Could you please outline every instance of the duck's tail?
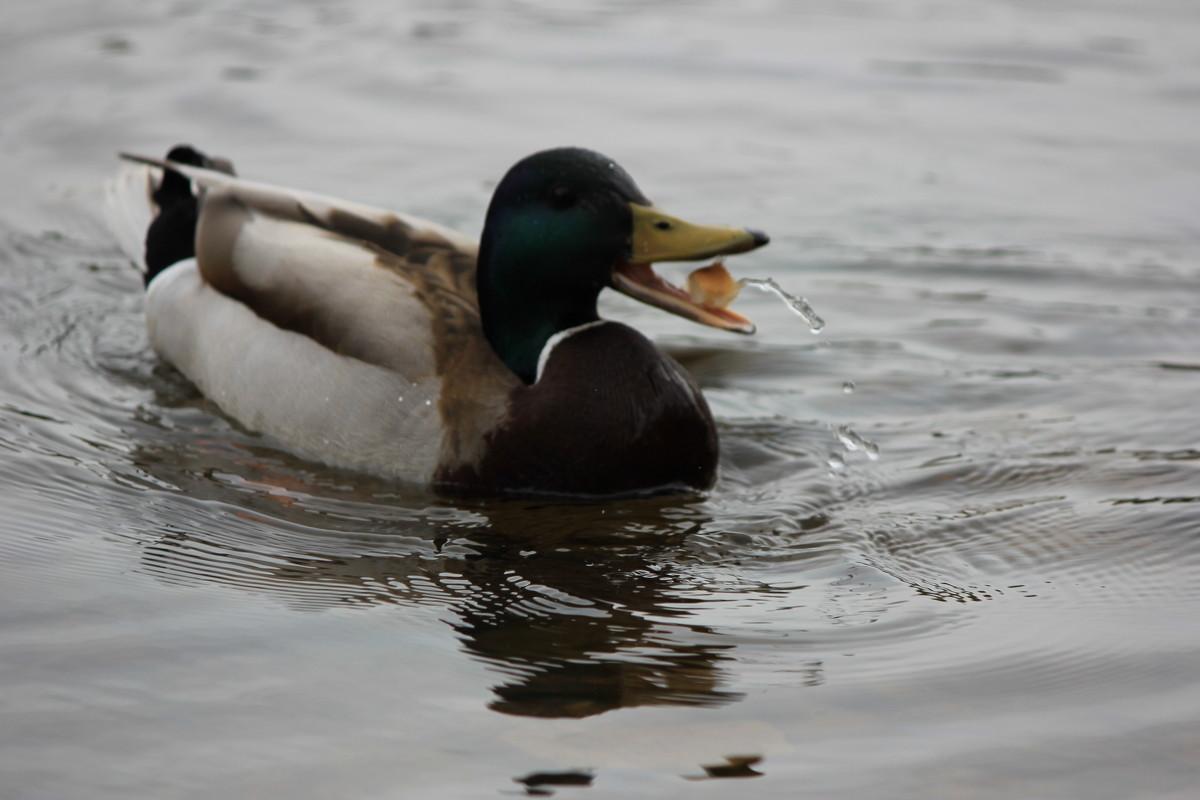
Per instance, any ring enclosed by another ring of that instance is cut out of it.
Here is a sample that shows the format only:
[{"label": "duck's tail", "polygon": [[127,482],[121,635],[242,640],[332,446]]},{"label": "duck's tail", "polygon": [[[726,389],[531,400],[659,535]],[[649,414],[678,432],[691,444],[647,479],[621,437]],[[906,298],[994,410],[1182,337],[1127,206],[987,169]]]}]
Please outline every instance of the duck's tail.
[{"label": "duck's tail", "polygon": [[173,264],[195,256],[195,236],[198,217],[197,189],[189,178],[167,165],[173,163],[207,168],[233,175],[233,166],[223,159],[211,158],[187,145],[180,145],[171,149],[164,162],[149,162],[135,159],[138,163],[128,165],[107,187],[105,211],[109,224],[126,254],[142,267],[145,283],[149,284],[155,276]]}]

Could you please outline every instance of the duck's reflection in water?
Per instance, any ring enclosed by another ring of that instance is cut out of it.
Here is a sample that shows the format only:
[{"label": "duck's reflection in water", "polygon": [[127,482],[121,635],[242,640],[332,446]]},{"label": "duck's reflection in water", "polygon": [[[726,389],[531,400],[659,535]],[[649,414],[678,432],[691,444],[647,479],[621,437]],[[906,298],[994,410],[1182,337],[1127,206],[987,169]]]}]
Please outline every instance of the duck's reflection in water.
[{"label": "duck's reflection in water", "polygon": [[[490,662],[511,677],[493,689],[496,696],[490,707],[504,713],[544,717],[584,717],[623,707],[650,705],[716,705],[736,700],[740,695],[723,689],[721,664],[731,646],[711,643],[714,632],[690,620],[689,603],[697,602],[680,588],[690,583],[662,555],[672,547],[660,531],[677,529],[679,520],[661,520],[657,527],[646,517],[663,511],[647,502],[637,506],[637,521],[597,519],[595,507],[528,509],[525,514],[493,516],[488,538],[495,549],[465,560],[463,575],[473,587],[456,607],[460,620],[455,626],[469,652]],[[622,537],[621,547],[601,546],[600,541]],[[637,536],[629,531],[645,527],[654,532]],[[580,535],[573,540],[561,534],[573,528]],[[546,523],[553,527],[547,531],[530,530]]]},{"label": "duck's reflection in water", "polygon": [[[677,562],[682,540],[705,521],[696,502],[678,498],[642,499],[600,504],[534,503],[510,501],[450,505],[426,496],[382,522],[342,513],[333,518],[313,514],[313,504],[330,502],[317,488],[298,485],[293,471],[282,481],[264,471],[252,476],[243,455],[224,478],[214,484],[214,467],[169,476],[189,497],[173,496],[171,521],[143,550],[146,569],[171,582],[214,581],[276,596],[293,608],[311,610],[351,604],[440,604],[453,612],[450,622],[467,652],[504,674],[488,706],[506,714],[540,717],[585,717],[624,707],[652,705],[720,705],[742,696],[722,688],[729,646],[712,640],[718,635],[692,619],[699,578]],[[203,505],[189,520],[176,499]],[[217,520],[207,494],[223,503]]]}]

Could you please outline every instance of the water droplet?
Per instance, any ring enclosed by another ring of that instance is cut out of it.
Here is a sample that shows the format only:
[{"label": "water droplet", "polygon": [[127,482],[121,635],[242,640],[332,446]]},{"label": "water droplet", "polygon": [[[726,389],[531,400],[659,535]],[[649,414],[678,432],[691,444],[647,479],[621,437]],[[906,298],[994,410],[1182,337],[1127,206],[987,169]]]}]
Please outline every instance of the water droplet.
[{"label": "water droplet", "polygon": [[398,402],[403,402],[404,400],[403,396],[398,396]]},{"label": "water droplet", "polygon": [[426,407],[427,406],[431,406],[432,405],[432,401],[429,399],[428,398],[425,402]]},{"label": "water droplet", "polygon": [[830,453],[827,458],[826,462],[829,467],[836,470],[844,469],[845,465],[845,459],[838,453]]},{"label": "water droplet", "polygon": [[842,389],[844,393],[848,394],[853,393],[856,388],[856,383],[852,380],[846,380],[842,385]]},{"label": "water droplet", "polygon": [[772,278],[763,279],[745,278],[739,282],[743,285],[749,285],[773,293],[785,302],[791,310],[804,319],[809,326],[812,333],[816,334],[823,330],[825,323],[822,318],[818,315],[806,299],[790,294],[785,290]]},{"label": "water droplet", "polygon": [[843,425],[836,428],[836,433],[839,440],[848,451],[856,451],[861,450],[871,460],[878,460],[880,451],[877,444],[864,438],[848,426]]}]

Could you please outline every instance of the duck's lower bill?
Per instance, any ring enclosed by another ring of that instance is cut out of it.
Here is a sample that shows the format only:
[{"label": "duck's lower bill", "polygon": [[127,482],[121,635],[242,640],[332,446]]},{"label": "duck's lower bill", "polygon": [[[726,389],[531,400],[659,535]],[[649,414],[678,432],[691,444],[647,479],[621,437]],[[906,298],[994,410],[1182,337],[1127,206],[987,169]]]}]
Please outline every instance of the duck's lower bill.
[{"label": "duck's lower bill", "polygon": [[684,290],[661,277],[650,264],[622,262],[615,266],[612,273],[612,286],[620,292],[643,302],[699,323],[725,330],[746,334],[753,334],[757,328],[754,323],[739,313],[714,304],[698,303]]}]

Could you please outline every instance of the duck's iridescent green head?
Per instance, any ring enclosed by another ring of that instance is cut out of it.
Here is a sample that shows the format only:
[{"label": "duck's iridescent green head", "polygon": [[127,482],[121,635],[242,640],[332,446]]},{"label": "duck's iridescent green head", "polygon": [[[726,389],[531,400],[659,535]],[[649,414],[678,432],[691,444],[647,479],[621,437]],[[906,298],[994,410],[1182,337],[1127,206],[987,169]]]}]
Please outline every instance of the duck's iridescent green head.
[{"label": "duck's iridescent green head", "polygon": [[534,382],[538,358],[548,338],[559,332],[597,319],[597,297],[603,288],[612,287],[641,300],[703,323],[741,332],[753,332],[753,325],[736,313],[695,303],[684,292],[660,279],[649,266],[654,261],[703,259],[755,249],[768,241],[765,235],[744,229],[692,225],[655,209],[630,176],[611,159],[583,148],[560,148],[531,155],[512,167],[495,190],[485,221],[479,257],[477,283],[484,333],[501,358],[526,384]]}]

